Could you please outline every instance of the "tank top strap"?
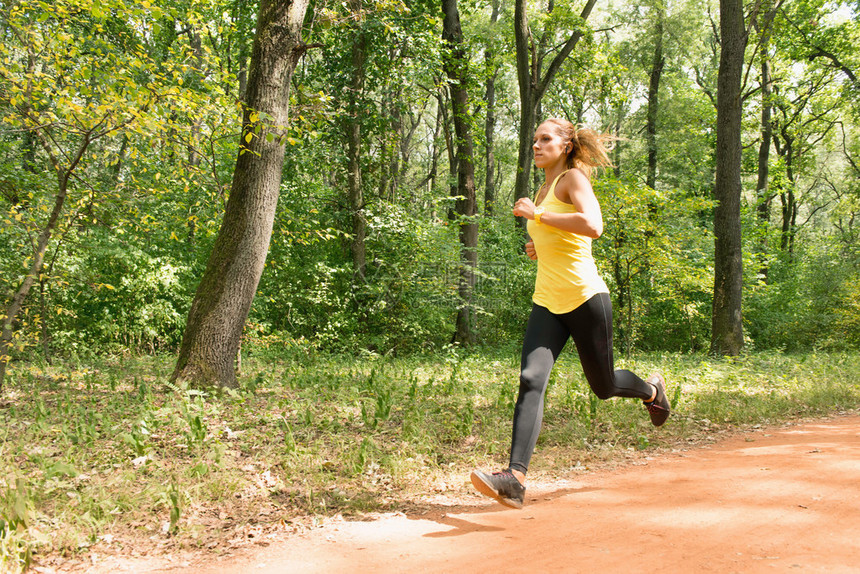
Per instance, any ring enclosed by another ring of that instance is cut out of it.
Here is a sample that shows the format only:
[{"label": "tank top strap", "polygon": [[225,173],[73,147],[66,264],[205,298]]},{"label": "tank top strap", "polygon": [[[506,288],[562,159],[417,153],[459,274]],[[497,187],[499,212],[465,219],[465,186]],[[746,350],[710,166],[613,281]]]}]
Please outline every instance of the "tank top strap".
[{"label": "tank top strap", "polygon": [[561,178],[561,177],[571,170],[569,168],[558,175],[554,180],[548,192],[549,193],[553,193],[558,182]]},{"label": "tank top strap", "polygon": [[554,192],[557,184],[561,177],[571,170],[569,168],[558,175],[553,181],[545,196],[541,201],[541,205],[545,203],[551,196],[554,197]]}]

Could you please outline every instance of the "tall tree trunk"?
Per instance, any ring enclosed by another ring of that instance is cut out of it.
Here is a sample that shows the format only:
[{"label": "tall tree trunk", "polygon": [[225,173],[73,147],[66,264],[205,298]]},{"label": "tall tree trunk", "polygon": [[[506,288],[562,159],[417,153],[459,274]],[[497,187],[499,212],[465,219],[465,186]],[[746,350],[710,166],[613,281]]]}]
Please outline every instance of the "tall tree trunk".
[{"label": "tall tree trunk", "polygon": [[400,109],[400,93],[396,90],[390,94],[389,111],[391,131],[384,146],[388,155],[388,160],[386,184],[381,186],[382,198],[389,202],[394,204],[397,194],[398,182],[400,170],[401,144],[404,140],[404,127],[403,116]]},{"label": "tall tree trunk", "polygon": [[[489,215],[493,214],[496,193],[495,186],[495,151],[494,146],[496,117],[495,116],[496,82],[498,74],[498,66],[494,49],[488,47],[485,51],[485,60],[487,76],[485,93],[486,99],[485,140],[486,149],[484,206],[485,212]],[[500,7],[500,0],[493,0],[491,17],[490,21],[492,27],[498,22]]]},{"label": "tall tree trunk", "polygon": [[448,101],[444,87],[438,94],[439,109],[441,112],[443,133],[445,141],[449,167],[448,180],[449,196],[452,200],[447,213],[447,217],[449,221],[453,221],[456,216],[456,211],[453,200],[459,195],[458,186],[458,173],[459,173],[457,152],[454,137],[451,132],[451,121],[448,114]]},{"label": "tall tree trunk", "polygon": [[771,196],[769,186],[769,164],[770,150],[773,138],[772,113],[772,103],[771,99],[773,86],[770,70],[770,65],[768,53],[768,44],[765,40],[762,46],[761,77],[762,99],[760,143],[758,157],[756,194],[757,198],[757,214],[760,226],[762,230],[760,266],[760,272],[766,281],[768,273],[768,265],[766,260],[768,247],[767,242],[767,229],[770,219],[770,212]]},{"label": "tall tree trunk", "polygon": [[[535,59],[534,46],[527,14],[527,3],[523,0],[515,0],[514,24],[518,83],[520,96],[520,108],[518,148],[518,160],[515,181],[515,200],[524,197],[530,196],[530,173],[533,160],[533,143],[532,138],[535,125],[535,115],[536,93],[538,80],[534,75],[532,68]],[[523,230],[526,224],[520,223]]]},{"label": "tall tree trunk", "polygon": [[786,253],[791,257],[793,253],[797,208],[796,199],[794,191],[795,187],[794,175],[792,167],[792,147],[790,141],[786,143],[786,177],[787,181],[780,194],[782,209],[781,241],[780,244],[781,250]]},{"label": "tall tree trunk", "polygon": [[[444,126],[443,116],[444,118],[444,108],[442,101],[441,92],[437,96],[436,118],[434,124],[434,132],[429,151],[430,157],[430,164],[427,171],[427,174],[422,182],[416,187],[420,188],[426,184],[428,193],[434,188],[437,176],[439,157],[439,140]],[[432,210],[431,217],[435,217],[435,206]]]},{"label": "tall tree trunk", "polygon": [[2,317],[2,328],[0,328],[0,391],[2,391],[2,386],[13,345],[14,324],[33,285],[41,273],[45,255],[49,241],[56,227],[60,214],[63,209],[67,193],[69,171],[58,174],[60,181],[58,194],[55,198],[54,207],[47,223],[38,237],[29,270],[6,309]]},{"label": "tall tree trunk", "polygon": [[[94,141],[112,132],[113,128],[98,132],[95,127],[84,133],[74,149],[68,154],[52,146],[52,136],[45,131],[51,127],[43,126],[40,120],[31,116],[32,110],[29,106],[30,96],[28,93],[22,110],[26,121],[31,127],[25,131],[25,138],[32,138],[26,145],[30,147],[36,142],[44,149],[57,176],[57,193],[54,198],[54,205],[35,242],[29,269],[20,284],[0,318],[0,392],[2,392],[3,382],[13,346],[14,324],[32,287],[41,275],[49,242],[58,226],[67,199],[70,181],[88,149]],[[35,68],[35,57],[28,51],[28,74],[32,74]],[[25,149],[24,170],[29,171],[33,166],[27,166],[28,154],[35,158],[35,152]],[[69,163],[63,164],[64,158]]]},{"label": "tall tree trunk", "polygon": [[769,163],[770,151],[773,141],[773,127],[772,118],[773,104],[772,100],[773,90],[773,82],[770,63],[770,49],[771,27],[774,13],[772,0],[765,0],[763,7],[765,15],[759,29],[761,36],[760,56],[761,60],[761,75],[760,80],[762,104],[760,134],[760,144],[758,154],[756,195],[757,205],[756,211],[761,233],[759,261],[759,272],[766,282],[769,272],[767,259],[768,247],[767,231],[769,226],[772,195],[770,191],[769,180]]},{"label": "tall tree trunk", "polygon": [[[366,58],[366,37],[362,27],[361,17],[359,17],[356,25],[351,54],[351,74],[350,87],[353,97],[349,106],[345,129],[347,136],[348,170],[348,194],[352,225],[352,238],[350,244],[354,274],[357,279],[364,280],[366,271],[366,219],[364,213],[364,204],[361,168],[361,123],[362,113],[359,108],[364,90],[364,70]],[[362,7],[362,0],[352,0],[351,7],[356,14],[360,14]]]},{"label": "tall tree trunk", "polygon": [[309,0],[261,0],[251,60],[239,152],[223,221],[191,307],[176,366],[171,379],[187,381],[199,386],[236,386],[235,364],[243,328],[261,276],[269,246],[280,185],[285,151],[281,137],[288,124],[289,85],[292,73],[305,48],[301,41],[301,28]]},{"label": "tall tree trunk", "polygon": [[795,143],[796,137],[791,134],[788,124],[781,127],[781,139],[774,134],[773,140],[778,154],[782,159],[785,169],[786,179],[781,183],[779,191],[781,203],[781,230],[780,249],[791,256],[793,252],[797,205],[794,191],[796,186],[793,160],[795,156]]},{"label": "tall tree trunk", "polygon": [[797,208],[794,190],[796,186],[793,167],[793,155],[794,150],[793,145],[794,142],[792,138],[786,144],[787,151],[786,158],[786,175],[787,183],[786,188],[783,194],[783,223],[782,227],[783,231],[782,247],[791,256],[793,252]]},{"label": "tall tree trunk", "polygon": [[475,343],[473,304],[472,300],[477,264],[477,248],[478,226],[476,219],[477,208],[474,173],[474,150],[468,102],[468,56],[465,49],[457,4],[457,0],[443,0],[442,5],[444,15],[443,26],[443,39],[449,50],[445,60],[445,70],[451,82],[450,88],[454,126],[456,135],[458,198],[456,206],[461,252],[461,260],[458,289],[460,301],[456,324],[455,341],[468,345]]},{"label": "tall tree trunk", "polygon": [[[399,141],[399,151],[400,157],[398,171],[395,176],[393,189],[396,195],[401,188],[405,174],[409,171],[413,146],[413,140],[417,129],[424,124],[423,115],[426,108],[416,115],[412,111],[405,116],[408,121],[408,129],[404,129]],[[417,187],[409,185],[408,203],[412,204],[415,202]],[[402,101],[402,94],[398,94],[399,101]],[[391,201],[395,201],[394,197]]]},{"label": "tall tree trunk", "polygon": [[662,2],[658,0],[655,7],[656,13],[656,18],[654,34],[655,38],[655,45],[654,54],[650,76],[646,128],[646,137],[648,153],[648,159],[646,179],[646,184],[654,190],[656,186],[657,164],[657,144],[656,140],[657,130],[657,118],[659,107],[659,88],[665,61],[663,54],[664,16],[665,9]]},{"label": "tall tree trunk", "polygon": [[[488,69],[488,75],[486,83],[486,103],[485,136],[486,153],[485,166],[485,181],[484,206],[485,212],[489,215],[493,214],[496,193],[495,188],[495,151],[494,147],[495,125],[495,84],[497,73],[497,69]],[[493,59],[492,51],[488,49],[485,53],[489,68],[494,65],[488,63]]]},{"label": "tall tree trunk", "polygon": [[715,275],[712,322],[711,354],[736,356],[743,350],[743,331],[741,306],[742,292],[742,266],[740,208],[741,186],[741,83],[746,41],[742,0],[720,0],[720,16],[721,50],[718,80],[715,196],[718,202],[714,215],[715,251]]}]

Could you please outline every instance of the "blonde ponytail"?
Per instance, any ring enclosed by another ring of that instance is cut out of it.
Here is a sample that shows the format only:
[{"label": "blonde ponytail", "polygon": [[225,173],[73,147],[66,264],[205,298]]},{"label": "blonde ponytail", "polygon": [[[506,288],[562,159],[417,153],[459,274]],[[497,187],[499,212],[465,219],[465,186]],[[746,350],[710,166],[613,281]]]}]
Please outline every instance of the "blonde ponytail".
[{"label": "blonde ponytail", "polygon": [[557,134],[566,142],[570,142],[571,148],[567,155],[567,168],[580,168],[590,179],[592,169],[596,167],[613,167],[609,155],[617,138],[609,134],[601,134],[589,128],[582,127],[578,129],[575,125],[567,120],[558,118],[550,118],[543,123],[551,123],[556,129]]}]

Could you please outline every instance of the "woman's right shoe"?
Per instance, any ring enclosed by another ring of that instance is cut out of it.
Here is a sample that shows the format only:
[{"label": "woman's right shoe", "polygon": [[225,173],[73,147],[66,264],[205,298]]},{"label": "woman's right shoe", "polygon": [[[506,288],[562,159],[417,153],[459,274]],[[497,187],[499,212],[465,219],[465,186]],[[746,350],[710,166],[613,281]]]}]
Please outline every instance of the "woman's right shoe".
[{"label": "woman's right shoe", "polygon": [[665,423],[670,414],[670,405],[665,392],[665,382],[662,376],[658,373],[649,376],[646,382],[652,385],[656,388],[656,397],[651,401],[643,401],[643,403],[648,410],[652,424],[659,427]]},{"label": "woman's right shoe", "polygon": [[500,503],[511,508],[521,509],[523,505],[525,491],[526,489],[512,473],[509,468],[502,471],[490,474],[475,470],[471,474],[471,481],[474,487],[482,494],[496,500]]}]

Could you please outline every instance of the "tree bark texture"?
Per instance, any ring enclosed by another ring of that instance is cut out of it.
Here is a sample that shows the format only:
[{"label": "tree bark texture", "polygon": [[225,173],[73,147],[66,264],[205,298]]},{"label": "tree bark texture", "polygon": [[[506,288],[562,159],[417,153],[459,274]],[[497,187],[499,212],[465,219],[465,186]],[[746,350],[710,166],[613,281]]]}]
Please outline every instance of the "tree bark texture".
[{"label": "tree bark texture", "polygon": [[240,147],[224,217],[204,273],[193,300],[172,380],[188,381],[196,386],[236,386],[235,363],[243,330],[264,266],[270,240],[279,192],[285,151],[282,133],[288,122],[288,94],[291,75],[304,49],[301,39],[301,28],[309,0],[261,0],[250,65]]},{"label": "tree bark texture", "polygon": [[[498,74],[498,66],[494,50],[489,47],[485,51],[486,72],[487,76],[485,93],[486,99],[485,138],[486,153],[484,207],[485,213],[492,216],[496,196],[495,171],[495,127],[496,119],[495,115],[496,81]],[[500,7],[499,0],[492,1],[491,26],[495,26],[498,22]]]},{"label": "tree bark texture", "polygon": [[771,27],[774,14],[770,0],[765,0],[763,8],[767,10],[760,26],[761,41],[760,52],[760,66],[761,74],[760,81],[762,104],[761,114],[760,141],[758,157],[756,194],[757,192],[757,212],[760,222],[767,225],[770,218],[769,165],[770,149],[773,143],[773,124],[772,120],[773,104],[773,80],[771,72],[770,49]]},{"label": "tree bark texture", "polygon": [[715,196],[718,202],[714,215],[715,251],[715,276],[712,321],[711,354],[736,356],[743,350],[743,333],[741,304],[742,292],[742,264],[740,208],[741,186],[741,83],[746,41],[742,0],[720,0],[720,13],[721,51],[718,80]]},{"label": "tree bark texture", "polygon": [[786,177],[779,190],[782,209],[781,232],[780,249],[791,256],[793,251],[797,206],[794,190],[796,186],[794,170],[796,136],[792,135],[789,125],[783,125],[781,131],[781,142],[779,136],[773,139],[778,155],[782,158]]},{"label": "tree bark texture", "polygon": [[654,29],[655,43],[654,56],[650,75],[647,113],[646,134],[648,153],[648,159],[646,179],[646,184],[653,189],[656,189],[657,169],[657,117],[659,109],[659,88],[665,61],[663,53],[664,17],[664,9],[662,5],[655,6],[656,15],[655,30]]},{"label": "tree bark texture", "polygon": [[473,306],[472,302],[477,264],[477,249],[478,225],[475,217],[477,212],[474,170],[474,148],[470,125],[468,102],[468,58],[464,45],[458,9],[456,0],[443,0],[443,39],[449,51],[445,61],[445,71],[451,81],[450,89],[456,144],[457,178],[458,197],[456,209],[461,249],[461,260],[458,289],[460,299],[454,340],[467,345],[475,343]]},{"label": "tree bark texture", "polygon": [[[484,210],[489,215],[493,215],[495,199],[495,151],[494,147],[495,127],[495,85],[497,72],[495,68],[488,64],[486,88],[485,144],[486,148]],[[484,53],[488,62],[492,61],[493,55],[489,49]]]},{"label": "tree bark texture", "polygon": [[[770,150],[773,138],[772,113],[772,91],[773,87],[768,52],[768,44],[765,40],[762,45],[761,66],[761,78],[762,100],[760,143],[758,157],[756,194],[757,198],[757,216],[762,229],[766,230],[770,220],[770,214],[771,198],[769,186],[769,164]],[[760,244],[761,255],[760,260],[760,273],[766,280],[768,275],[768,265],[766,260],[768,247],[767,240],[767,234],[763,232]]]},{"label": "tree bark texture", "polygon": [[[350,87],[353,94],[345,127],[347,136],[348,168],[348,194],[352,225],[352,236],[350,247],[353,263],[353,272],[357,279],[364,280],[366,271],[366,219],[364,213],[364,203],[361,168],[361,113],[357,104],[361,102],[364,89],[364,70],[366,58],[366,38],[360,19],[355,28],[351,57],[351,74]],[[351,5],[354,11],[361,12],[361,0],[354,0]]]},{"label": "tree bark texture", "polygon": [[[450,100],[448,96],[448,90],[443,87],[438,93],[439,108],[441,112],[443,133],[446,146],[446,151],[448,158],[449,173],[447,178],[449,191],[449,196],[453,201],[458,195],[458,159],[456,147],[455,137],[451,132],[451,120],[448,113],[448,104]],[[447,217],[449,221],[453,221],[456,216],[456,209],[451,202],[448,209]]]}]

